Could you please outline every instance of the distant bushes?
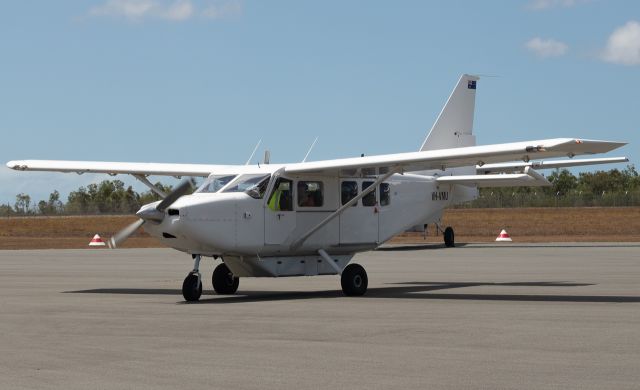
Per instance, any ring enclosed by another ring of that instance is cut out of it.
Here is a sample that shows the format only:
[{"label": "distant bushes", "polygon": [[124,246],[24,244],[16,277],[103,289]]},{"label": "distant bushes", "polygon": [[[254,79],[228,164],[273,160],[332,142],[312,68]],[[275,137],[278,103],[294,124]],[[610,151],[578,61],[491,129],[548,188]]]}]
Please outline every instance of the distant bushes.
[{"label": "distant bushes", "polygon": [[[17,195],[13,206],[9,204],[0,205],[0,216],[51,215],[63,215],[128,214],[135,213],[142,205],[156,201],[160,199],[156,194],[150,191],[139,193],[133,190],[131,186],[125,188],[124,183],[119,180],[105,180],[98,184],[91,184],[86,187],[81,187],[69,194],[66,204],[61,201],[59,192],[55,189],[50,195],[48,201],[41,200],[36,204],[32,204],[30,195],[22,193]],[[156,183],[157,187],[167,192],[171,192],[171,187]]]},{"label": "distant bushes", "polygon": [[557,170],[546,177],[552,183],[552,187],[521,187],[481,188],[479,192],[479,198],[472,202],[455,206],[459,208],[492,208],[515,207],[601,207],[640,206],[640,178],[634,166],[630,165],[623,170],[614,169],[608,171],[582,172],[577,177],[567,170]]}]

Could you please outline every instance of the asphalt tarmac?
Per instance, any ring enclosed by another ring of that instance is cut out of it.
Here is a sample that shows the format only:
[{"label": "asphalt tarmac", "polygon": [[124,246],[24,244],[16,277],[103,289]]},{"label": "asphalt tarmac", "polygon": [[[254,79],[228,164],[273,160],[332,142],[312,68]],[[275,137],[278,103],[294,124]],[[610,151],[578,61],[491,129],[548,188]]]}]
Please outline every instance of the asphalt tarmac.
[{"label": "asphalt tarmac", "polygon": [[337,276],[267,279],[241,279],[239,293],[230,297],[217,296],[211,292],[210,275],[216,262],[209,258],[202,262],[206,290],[199,304],[184,304],[180,290],[182,280],[193,265],[189,256],[166,249],[104,250],[48,250],[0,251],[0,389],[427,389],[640,389],[640,244],[588,244],[520,245],[495,245],[404,247],[359,254],[354,260],[368,269],[370,289],[365,297],[348,298],[341,295]]}]

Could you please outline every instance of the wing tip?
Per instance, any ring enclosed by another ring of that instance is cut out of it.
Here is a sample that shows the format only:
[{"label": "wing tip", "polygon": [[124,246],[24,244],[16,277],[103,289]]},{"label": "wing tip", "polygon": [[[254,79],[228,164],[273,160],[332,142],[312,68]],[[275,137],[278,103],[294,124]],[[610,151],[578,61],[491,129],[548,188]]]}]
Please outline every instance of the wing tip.
[{"label": "wing tip", "polygon": [[17,161],[14,160],[7,162],[6,165],[8,168],[15,170],[20,170],[22,166],[23,167],[26,168],[26,165],[21,161]]}]

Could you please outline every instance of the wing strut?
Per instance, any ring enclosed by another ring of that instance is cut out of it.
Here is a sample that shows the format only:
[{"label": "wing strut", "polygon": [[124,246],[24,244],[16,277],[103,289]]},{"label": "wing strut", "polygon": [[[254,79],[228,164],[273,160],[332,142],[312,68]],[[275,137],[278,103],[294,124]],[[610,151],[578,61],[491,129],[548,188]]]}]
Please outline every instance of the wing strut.
[{"label": "wing strut", "polygon": [[335,262],[327,253],[324,249],[319,249],[318,252],[323,259],[325,261],[335,270],[338,275],[342,275],[342,270]]},{"label": "wing strut", "polygon": [[145,175],[137,174],[132,174],[132,176],[133,176],[147,186],[151,191],[155,193],[163,199],[167,197],[167,194],[163,191],[158,188],[147,179]]},{"label": "wing strut", "polygon": [[292,249],[297,249],[313,234],[336,217],[343,213],[347,209],[357,202],[362,198],[377,188],[377,186],[397,172],[401,170],[401,167],[392,167],[385,175],[381,176],[371,185],[365,189],[359,194],[343,205],[327,217],[296,240],[291,246]]}]

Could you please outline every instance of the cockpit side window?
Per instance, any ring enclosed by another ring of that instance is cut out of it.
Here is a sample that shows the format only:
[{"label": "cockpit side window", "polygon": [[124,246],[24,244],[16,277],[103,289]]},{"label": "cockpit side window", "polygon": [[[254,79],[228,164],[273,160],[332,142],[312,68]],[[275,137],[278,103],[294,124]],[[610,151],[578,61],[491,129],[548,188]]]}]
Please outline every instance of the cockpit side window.
[{"label": "cockpit side window", "polygon": [[195,192],[198,193],[213,193],[217,192],[221,189],[232,180],[237,176],[233,175],[217,175],[215,176],[209,176],[203,183]]},{"label": "cockpit side window", "polygon": [[243,175],[235,182],[229,187],[223,191],[224,193],[237,192],[245,192],[250,196],[256,199],[262,199],[267,188],[270,177],[270,175],[256,174],[258,175]]},{"label": "cockpit side window", "polygon": [[268,206],[270,210],[277,211],[293,211],[293,197],[292,193],[293,185],[293,181],[288,179],[282,178],[278,178],[275,184],[273,191],[269,197]]}]

